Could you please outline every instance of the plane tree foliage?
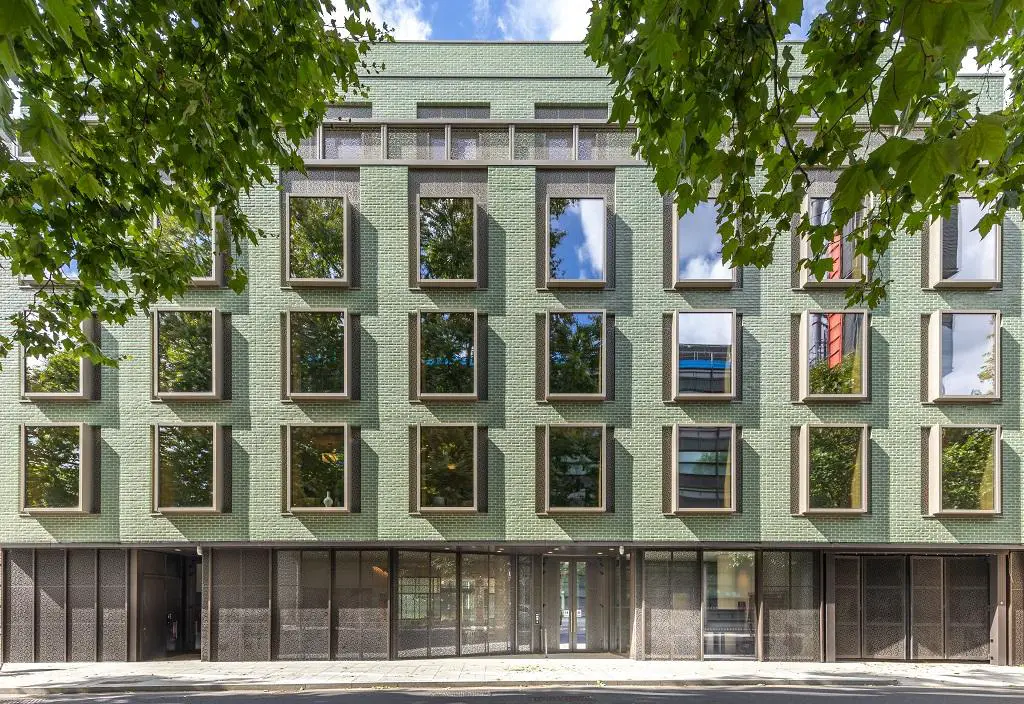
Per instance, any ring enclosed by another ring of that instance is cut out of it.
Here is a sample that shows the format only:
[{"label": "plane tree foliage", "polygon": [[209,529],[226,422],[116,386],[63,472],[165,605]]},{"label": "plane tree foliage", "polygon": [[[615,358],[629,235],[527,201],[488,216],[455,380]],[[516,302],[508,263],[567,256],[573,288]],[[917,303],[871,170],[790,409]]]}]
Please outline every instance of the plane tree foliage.
[{"label": "plane tree foliage", "polygon": [[[673,194],[683,213],[714,194],[723,241],[723,257],[731,264],[764,267],[771,262],[776,241],[794,234],[808,239],[811,254],[799,263],[820,279],[833,265],[825,249],[836,233],[831,225],[813,226],[801,208],[810,183],[820,172],[839,172],[831,222],[848,222],[866,204],[866,213],[850,236],[857,253],[867,256],[870,272],[850,292],[850,301],[875,306],[884,298],[887,282],[877,265],[896,237],[920,233],[930,217],[947,216],[959,195],[967,193],[992,208],[979,225],[985,234],[1019,203],[1024,177],[1024,70],[1024,0],[831,0],[813,21],[805,44],[785,41],[794,24],[800,22],[804,0],[594,0],[586,44],[586,53],[611,74],[614,92],[611,120],[623,124],[635,120],[639,134],[635,149],[653,167],[660,190]],[[1009,77],[1006,91],[996,82],[956,80],[956,75],[968,54],[976,54],[979,66],[1001,65]]]},{"label": "plane tree foliage", "polygon": [[[38,288],[27,315],[14,315],[0,333],[0,360],[18,343],[39,356],[55,351],[54,335],[59,332],[73,340],[77,351],[101,362],[114,363],[82,334],[79,323],[95,313],[101,323],[119,325],[160,301],[180,296],[199,272],[195,254],[186,247],[162,247],[155,222],[193,222],[197,207],[214,209],[225,247],[236,251],[244,242],[257,243],[264,234],[247,219],[241,204],[256,185],[274,182],[276,170],[303,170],[295,146],[314,133],[331,102],[366,91],[359,77],[380,68],[365,58],[372,43],[389,39],[387,29],[370,22],[367,0],[341,0],[341,19],[325,24],[324,16],[336,12],[330,0],[3,0],[0,23],[0,224],[0,266]],[[247,275],[236,260],[227,267],[226,284],[236,291],[244,290]]]}]

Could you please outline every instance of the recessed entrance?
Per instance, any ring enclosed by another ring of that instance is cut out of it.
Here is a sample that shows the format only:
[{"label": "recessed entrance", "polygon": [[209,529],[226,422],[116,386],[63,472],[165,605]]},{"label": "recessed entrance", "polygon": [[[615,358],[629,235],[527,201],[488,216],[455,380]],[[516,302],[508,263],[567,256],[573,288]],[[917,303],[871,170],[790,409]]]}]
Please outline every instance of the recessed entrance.
[{"label": "recessed entrance", "polygon": [[139,660],[149,660],[182,657],[199,658],[201,648],[201,558],[194,554],[140,550],[138,556]]},{"label": "recessed entrance", "polygon": [[544,612],[542,641],[546,653],[608,652],[611,635],[609,631],[610,616],[609,612],[610,580],[614,570],[610,569],[609,560],[603,557],[545,557],[543,563],[544,585]]}]

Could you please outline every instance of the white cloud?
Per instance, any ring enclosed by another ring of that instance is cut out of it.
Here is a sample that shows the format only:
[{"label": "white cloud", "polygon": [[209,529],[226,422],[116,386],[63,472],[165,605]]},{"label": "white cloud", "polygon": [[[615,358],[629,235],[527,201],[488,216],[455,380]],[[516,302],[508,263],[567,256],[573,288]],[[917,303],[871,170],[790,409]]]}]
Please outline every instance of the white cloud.
[{"label": "white cloud", "polygon": [[733,319],[731,313],[707,312],[686,312],[678,314],[677,325],[677,337],[679,344],[728,345],[732,344],[734,333]]},{"label": "white cloud", "polygon": [[579,217],[584,241],[577,253],[582,271],[590,270],[595,276],[601,276],[604,271],[605,251],[605,205],[603,199],[589,198],[579,200],[566,208],[566,212]]},{"label": "white cloud", "polygon": [[[432,31],[432,27],[425,17],[421,0],[369,0],[370,11],[369,16],[379,26],[382,22],[387,24],[391,29],[395,38],[401,40],[422,40],[430,38]],[[346,16],[347,11],[342,0],[335,0],[335,12],[327,16],[328,20],[335,19],[341,27],[342,19]]]},{"label": "white cloud", "polygon": [[478,34],[483,30],[487,28],[491,20],[491,13],[490,0],[472,0],[472,21],[474,28]]},{"label": "white cloud", "polygon": [[579,41],[584,38],[589,22],[590,0],[507,0],[504,9],[497,19],[497,27],[505,39],[518,40],[548,40]]}]

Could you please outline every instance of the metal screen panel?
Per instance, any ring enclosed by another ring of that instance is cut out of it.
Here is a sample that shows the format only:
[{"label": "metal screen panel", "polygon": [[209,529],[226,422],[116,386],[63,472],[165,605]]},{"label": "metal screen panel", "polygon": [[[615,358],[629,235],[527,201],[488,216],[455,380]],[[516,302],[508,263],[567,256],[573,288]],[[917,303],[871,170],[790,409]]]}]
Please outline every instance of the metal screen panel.
[{"label": "metal screen panel", "polygon": [[98,617],[97,628],[100,634],[98,660],[103,661],[126,661],[128,657],[127,647],[128,635],[127,591],[128,581],[127,558],[129,552],[125,550],[98,550],[98,598],[97,613]]},{"label": "metal screen panel", "polygon": [[66,559],[64,550],[43,549],[36,552],[36,582],[37,590],[36,599],[35,626],[37,630],[36,659],[43,662],[61,662],[66,660]]},{"label": "metal screen panel", "polygon": [[95,550],[81,549],[68,550],[67,580],[68,646],[68,660],[73,661],[95,661],[97,657],[97,554]]},{"label": "metal screen panel", "polygon": [[284,660],[324,660],[330,658],[330,620],[329,603],[330,581],[330,554],[326,551],[296,550],[279,550],[274,552],[273,658]]},{"label": "metal screen panel", "polygon": [[820,605],[818,559],[815,552],[763,552],[761,559],[761,588],[764,618],[764,656],[765,660],[817,661],[820,657]]},{"label": "metal screen panel", "polygon": [[906,605],[907,580],[906,575],[906,558],[902,556],[866,556],[862,558],[863,588],[862,656],[868,659],[889,660],[894,659],[901,660],[907,658]]},{"label": "metal screen panel", "polygon": [[456,555],[452,553],[437,553],[402,551],[398,553],[397,614],[396,626],[397,652],[399,657],[439,657],[456,655],[458,646],[458,592]]},{"label": "metal screen panel", "polygon": [[14,549],[5,551],[5,577],[4,584],[6,612],[5,635],[5,662],[31,662],[35,659],[34,636],[35,619],[34,614],[35,597],[34,572],[34,551],[29,549]]},{"label": "metal screen panel", "polygon": [[484,654],[506,654],[511,651],[510,634],[511,611],[510,607],[511,561],[506,555],[462,554],[461,559],[461,655]]},{"label": "metal screen panel", "polygon": [[1010,629],[1010,665],[1024,665],[1024,552],[1011,552],[1008,560],[1009,570],[1009,607]]},{"label": "metal screen panel", "polygon": [[389,634],[388,612],[389,605],[388,553],[384,551],[358,551],[340,550],[334,552],[334,574],[332,604],[334,612],[334,659],[384,659],[388,658]]},{"label": "metal screen panel", "polygon": [[982,556],[946,557],[946,592],[945,596],[946,612],[946,659],[957,660],[988,661],[990,657],[990,598],[989,579],[990,575],[989,558]]},{"label": "metal screen panel", "polygon": [[699,659],[701,655],[701,626],[700,567],[696,552],[652,552],[644,552],[644,590],[643,599],[646,636],[644,646],[645,657],[652,659]]},{"label": "metal screen panel", "polygon": [[523,555],[517,557],[517,602],[516,611],[517,651],[521,653],[532,653],[538,650],[536,638],[536,614],[540,611],[535,594],[537,582],[534,571],[535,559],[531,556]]},{"label": "metal screen panel", "polygon": [[270,658],[269,637],[271,622],[269,605],[270,593],[269,575],[270,551],[263,549],[217,549],[212,551],[212,566],[204,565],[204,569],[211,569],[210,655],[214,661],[262,661]]},{"label": "metal screen panel", "polygon": [[929,660],[942,658],[944,652],[943,611],[943,557],[913,556],[910,558],[911,574],[911,659]]},{"label": "metal screen panel", "polygon": [[833,559],[835,612],[835,655],[837,659],[855,659],[861,657],[860,607],[861,597],[860,558],[851,556],[838,556]]}]

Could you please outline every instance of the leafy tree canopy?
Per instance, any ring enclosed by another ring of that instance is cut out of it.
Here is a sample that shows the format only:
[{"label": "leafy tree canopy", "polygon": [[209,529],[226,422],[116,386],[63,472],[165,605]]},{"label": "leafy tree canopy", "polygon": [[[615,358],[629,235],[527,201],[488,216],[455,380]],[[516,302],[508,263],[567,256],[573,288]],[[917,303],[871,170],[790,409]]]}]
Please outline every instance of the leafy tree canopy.
[{"label": "leafy tree canopy", "polygon": [[[919,233],[930,216],[948,215],[955,199],[964,192],[993,207],[979,226],[983,233],[1002,220],[1007,209],[1017,207],[1024,178],[1024,159],[1018,146],[1024,138],[1024,0],[832,0],[812,24],[806,44],[784,42],[791,25],[800,21],[804,0],[594,0],[586,53],[609,71],[615,87],[612,120],[637,122],[639,154],[654,167],[660,190],[673,193],[682,211],[690,210],[716,187],[724,257],[735,265],[768,266],[777,237],[789,238],[815,170],[841,171],[833,203],[832,222],[845,224],[868,201],[868,211],[850,235],[857,251],[875,266],[898,233]],[[966,56],[974,50],[980,65],[1002,64],[1011,77],[1005,108],[997,111],[981,111],[979,95],[954,79]],[[825,246],[835,235],[834,226],[814,226],[802,215],[796,233],[809,239],[811,256],[801,262],[819,279],[832,267]],[[884,297],[886,285],[872,265],[870,277],[851,290],[851,301],[876,305]]]},{"label": "leafy tree canopy", "polygon": [[[256,244],[260,235],[243,214],[239,201],[255,185],[272,181],[274,167],[302,170],[294,145],[314,132],[330,103],[345,95],[364,92],[359,73],[378,68],[364,59],[371,43],[391,38],[369,20],[367,0],[344,0],[346,16],[341,26],[324,24],[324,15],[335,10],[330,0],[132,0],[5,0],[0,15],[0,132],[14,139],[0,139],[0,223],[0,257],[15,275],[41,287],[30,308],[37,315],[12,317],[13,334],[0,335],[0,359],[18,342],[34,355],[53,352],[53,330],[71,337],[81,353],[109,363],[79,330],[80,322],[95,312],[101,322],[120,324],[155,303],[184,293],[197,266],[186,247],[169,254],[151,225],[156,218],[192,221],[197,204],[214,208],[235,249],[247,240]],[[237,292],[246,286],[245,271],[231,265],[226,281]],[[13,143],[34,159],[15,159]],[[77,279],[67,275],[77,265]]]}]

